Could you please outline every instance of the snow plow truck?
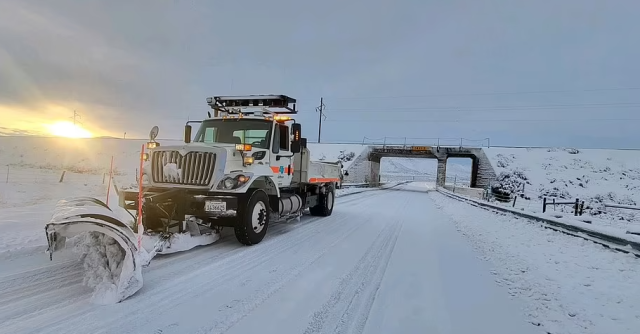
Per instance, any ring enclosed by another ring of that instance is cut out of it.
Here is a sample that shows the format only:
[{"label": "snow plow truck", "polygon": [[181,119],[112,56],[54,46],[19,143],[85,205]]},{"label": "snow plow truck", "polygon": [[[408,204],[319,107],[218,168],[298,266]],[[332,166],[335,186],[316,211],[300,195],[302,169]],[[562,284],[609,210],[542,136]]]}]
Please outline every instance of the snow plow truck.
[{"label": "snow plow truck", "polygon": [[[184,129],[184,144],[164,147],[157,141],[158,127],[151,129],[149,141],[141,153],[138,189],[118,189],[119,204],[111,207],[96,198],[83,197],[60,200],[51,220],[45,227],[49,255],[65,247],[66,240],[79,235],[92,236],[91,246],[104,258],[103,263],[112,274],[112,280],[94,288],[94,299],[98,290],[112,302],[119,302],[132,295],[142,287],[142,270],[156,254],[179,252],[218,241],[222,228],[232,228],[237,241],[245,245],[255,245],[263,240],[272,222],[287,222],[299,218],[305,211],[314,216],[330,216],[333,210],[336,184],[340,182],[341,163],[311,161],[305,138],[301,138],[301,126],[292,116],[297,115],[296,100],[284,95],[253,95],[249,96],[222,96],[206,98],[211,110],[203,121],[188,121]],[[200,125],[192,136],[192,126],[195,122]],[[120,251],[108,251],[118,243]]]}]

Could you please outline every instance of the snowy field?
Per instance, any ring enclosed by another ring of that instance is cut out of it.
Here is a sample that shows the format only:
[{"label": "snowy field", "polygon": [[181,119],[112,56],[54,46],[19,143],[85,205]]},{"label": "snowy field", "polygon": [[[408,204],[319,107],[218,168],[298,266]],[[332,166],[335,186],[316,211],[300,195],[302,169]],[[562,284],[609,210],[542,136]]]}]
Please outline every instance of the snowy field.
[{"label": "snowy field", "polygon": [[[627,209],[605,208],[603,203],[613,203],[632,206],[640,206],[640,151],[625,150],[540,148],[530,149],[504,148],[484,148],[498,176],[498,185],[507,190],[524,195],[516,200],[516,207],[536,213],[542,212],[542,198],[547,197],[549,201],[554,198],[558,201],[573,201],[577,198],[585,202],[585,216],[589,216],[594,224],[626,231],[640,229],[640,211]],[[570,205],[547,206],[547,212],[570,213],[574,210]]]}]

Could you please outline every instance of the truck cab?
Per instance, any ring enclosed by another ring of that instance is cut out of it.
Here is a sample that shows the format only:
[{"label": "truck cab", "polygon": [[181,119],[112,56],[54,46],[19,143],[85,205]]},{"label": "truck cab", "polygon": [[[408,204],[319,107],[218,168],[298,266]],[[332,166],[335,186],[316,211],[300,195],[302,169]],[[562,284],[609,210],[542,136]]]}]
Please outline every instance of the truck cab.
[{"label": "truck cab", "polygon": [[[301,125],[291,117],[296,114],[295,99],[282,95],[254,95],[250,96],[216,97],[208,98],[207,102],[214,112],[202,121],[190,121],[185,126],[183,145],[163,146],[151,139],[144,168],[144,226],[153,230],[167,232],[170,228],[183,226],[187,216],[210,228],[233,227],[240,242],[249,245],[261,242],[271,221],[287,221],[300,217],[307,208],[311,215],[322,216],[332,215],[336,184],[340,182],[341,166],[339,162],[333,163],[311,161],[305,138],[301,138]],[[195,123],[199,124],[194,136],[191,125]]]}]

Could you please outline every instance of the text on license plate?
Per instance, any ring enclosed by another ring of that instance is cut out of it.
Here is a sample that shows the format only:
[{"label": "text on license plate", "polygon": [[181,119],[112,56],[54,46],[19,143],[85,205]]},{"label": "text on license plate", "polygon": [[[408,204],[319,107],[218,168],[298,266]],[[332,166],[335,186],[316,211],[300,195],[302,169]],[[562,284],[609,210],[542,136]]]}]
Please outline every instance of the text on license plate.
[{"label": "text on license plate", "polygon": [[205,208],[204,206],[205,211],[209,212],[222,211],[226,211],[226,202],[217,201],[211,200],[206,200],[205,203]]}]

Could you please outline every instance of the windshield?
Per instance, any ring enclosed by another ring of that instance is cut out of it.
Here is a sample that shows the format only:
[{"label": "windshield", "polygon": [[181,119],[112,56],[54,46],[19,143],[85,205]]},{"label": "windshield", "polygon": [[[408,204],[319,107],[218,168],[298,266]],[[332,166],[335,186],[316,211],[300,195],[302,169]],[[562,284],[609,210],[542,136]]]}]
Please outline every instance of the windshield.
[{"label": "windshield", "polygon": [[236,119],[229,119],[225,120],[219,119],[207,120],[203,121],[194,139],[194,142],[213,143],[242,144],[250,144],[255,147],[259,148],[268,149],[270,141],[272,126],[273,122],[265,120],[245,119],[238,120]]}]

